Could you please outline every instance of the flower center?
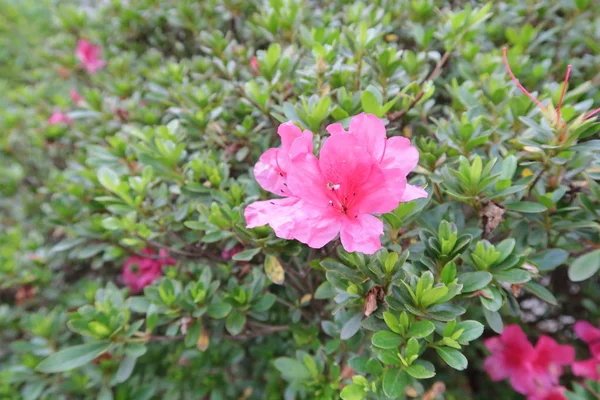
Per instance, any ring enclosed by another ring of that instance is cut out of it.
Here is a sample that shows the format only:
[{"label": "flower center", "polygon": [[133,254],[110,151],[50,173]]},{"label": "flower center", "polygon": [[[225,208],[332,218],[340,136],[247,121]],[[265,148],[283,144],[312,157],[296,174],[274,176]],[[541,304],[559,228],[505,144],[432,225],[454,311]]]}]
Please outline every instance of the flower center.
[{"label": "flower center", "polygon": [[328,204],[341,213],[347,215],[350,207],[354,201],[356,197],[356,192],[354,191],[348,195],[342,193],[340,189],[342,185],[329,182],[327,184],[327,189],[331,192],[330,199]]}]

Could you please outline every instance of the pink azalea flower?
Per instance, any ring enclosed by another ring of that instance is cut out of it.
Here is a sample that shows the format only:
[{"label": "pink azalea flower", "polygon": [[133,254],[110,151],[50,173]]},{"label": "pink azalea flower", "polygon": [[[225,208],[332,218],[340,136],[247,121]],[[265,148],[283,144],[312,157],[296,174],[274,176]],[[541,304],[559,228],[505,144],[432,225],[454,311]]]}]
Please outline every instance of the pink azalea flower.
[{"label": "pink azalea flower", "polygon": [[573,363],[575,359],[575,351],[573,347],[569,345],[560,345],[552,338],[544,335],[539,338],[535,348],[535,357],[532,361],[533,371],[536,382],[539,386],[546,388],[552,387],[558,385],[559,379],[563,372],[563,366],[569,365]]},{"label": "pink azalea flower", "polygon": [[527,397],[527,400],[568,400],[564,393],[567,390],[561,386],[556,386],[558,387],[553,387],[549,389],[543,389],[534,394]]},{"label": "pink azalea flower", "polygon": [[71,89],[70,92],[70,96],[72,100],[75,104],[79,104],[83,102],[83,99],[75,89]]},{"label": "pink azalea flower", "polygon": [[492,354],[484,360],[484,368],[493,381],[500,381],[508,378],[513,388],[518,392],[524,394],[535,391],[535,387],[531,378],[532,372],[531,360],[535,357],[535,352],[533,347],[519,325],[511,325],[505,327],[501,335],[487,339],[484,344]]},{"label": "pink azalea flower", "polygon": [[65,124],[69,125],[73,123],[73,120],[66,114],[59,111],[55,111],[49,118],[48,120],[48,124],[53,125],[61,124]]},{"label": "pink azalea flower", "polygon": [[[130,288],[133,293],[137,293],[150,284],[162,275],[162,269],[164,265],[173,265],[177,262],[168,256],[167,252],[162,248],[159,253],[159,258],[155,258],[136,256],[129,257],[125,262],[122,273],[124,283]],[[148,248],[143,248],[142,253],[153,257],[156,253],[154,249]]]},{"label": "pink azalea flower", "polygon": [[563,366],[571,364],[575,357],[574,349],[567,345],[560,345],[553,339],[547,336],[540,337],[534,349],[519,325],[512,325],[506,327],[500,336],[486,340],[485,344],[492,354],[484,361],[484,368],[493,381],[498,381],[508,378],[515,391],[527,395],[533,395],[548,391],[558,385],[559,379],[563,372]]},{"label": "pink azalea flower", "polygon": [[575,325],[575,331],[578,337],[583,340],[588,344],[591,353],[593,357],[587,360],[574,362],[572,365],[572,370],[574,375],[597,381],[600,381],[600,330],[588,322],[584,321],[578,321]]},{"label": "pink azalea flower", "polygon": [[87,71],[92,75],[105,66],[106,62],[100,59],[102,52],[100,47],[92,44],[85,40],[80,39],[77,44],[76,55],[79,60]]},{"label": "pink azalea flower", "polygon": [[254,75],[259,75],[260,71],[260,66],[256,57],[254,56],[253,55],[250,59],[250,66],[251,70]]},{"label": "pink azalea flower", "polygon": [[401,202],[427,196],[426,192],[419,188],[406,184],[406,176],[418,163],[418,153],[406,138],[387,138],[383,122],[373,115],[360,114],[351,120],[349,132],[344,131],[340,124],[333,124],[327,128],[331,135],[322,146],[319,159],[312,154],[312,133],[301,130],[290,123],[282,125],[278,132],[282,138],[282,148],[265,151],[255,168],[255,177],[264,189],[286,198],[253,203],[246,208],[245,215],[249,228],[269,224],[278,237],[298,240],[314,248],[320,248],[339,235],[343,246],[347,251],[358,251],[368,254],[376,252],[381,246],[380,237],[383,233],[383,222],[373,215],[390,212]]},{"label": "pink azalea flower", "polygon": [[596,328],[590,323],[586,321],[578,321],[575,325],[574,329],[578,337],[584,341],[589,345],[590,351],[595,358],[600,358],[600,329]]}]

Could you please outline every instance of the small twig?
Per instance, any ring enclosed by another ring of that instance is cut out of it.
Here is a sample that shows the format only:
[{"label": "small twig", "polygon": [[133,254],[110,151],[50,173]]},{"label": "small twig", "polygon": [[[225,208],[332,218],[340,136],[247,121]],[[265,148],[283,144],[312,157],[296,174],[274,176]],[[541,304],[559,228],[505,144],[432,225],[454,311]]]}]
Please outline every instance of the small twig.
[{"label": "small twig", "polygon": [[[421,100],[425,93],[424,89],[421,89],[410,103],[406,109],[387,114],[388,121],[392,121],[396,120],[400,118],[404,115],[411,109]],[[419,82],[419,85],[421,85],[427,81],[435,79],[440,73],[442,69],[447,62],[451,54],[451,50],[445,52],[441,59],[438,62],[433,70],[426,78]]]},{"label": "small twig", "polygon": [[184,339],[186,335],[177,335],[175,336],[151,336],[146,338],[145,341],[148,342],[169,342],[182,340]]},{"label": "small twig", "polygon": [[529,196],[534,187],[535,187],[542,177],[545,172],[547,171],[547,167],[545,166],[537,175],[530,185],[527,191],[527,196]]},{"label": "small twig", "polygon": [[247,100],[255,107],[264,115],[267,117],[273,126],[275,128],[278,124],[277,120],[272,116],[268,110],[265,110],[258,104],[248,96],[244,88],[240,86],[239,85],[236,89],[237,93],[239,94]]}]

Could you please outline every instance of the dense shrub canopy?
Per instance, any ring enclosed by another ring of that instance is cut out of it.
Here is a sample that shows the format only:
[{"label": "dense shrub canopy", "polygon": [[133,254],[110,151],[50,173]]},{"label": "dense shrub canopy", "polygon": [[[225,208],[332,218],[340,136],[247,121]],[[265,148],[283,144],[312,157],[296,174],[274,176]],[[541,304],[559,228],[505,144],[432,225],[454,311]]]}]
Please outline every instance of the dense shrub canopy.
[{"label": "dense shrub canopy", "polygon": [[599,391],[598,270],[600,266],[600,112],[600,9],[592,0],[465,2],[421,0],[377,1],[255,0],[156,0],[85,2],[42,0],[0,0],[0,397],[4,399],[399,399],[594,399]]}]

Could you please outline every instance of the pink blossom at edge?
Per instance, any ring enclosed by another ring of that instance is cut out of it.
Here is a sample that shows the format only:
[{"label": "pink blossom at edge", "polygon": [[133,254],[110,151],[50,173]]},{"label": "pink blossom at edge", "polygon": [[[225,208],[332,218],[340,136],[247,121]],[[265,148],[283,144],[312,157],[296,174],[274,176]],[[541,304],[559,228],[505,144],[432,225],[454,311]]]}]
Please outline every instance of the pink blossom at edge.
[{"label": "pink blossom at edge", "polygon": [[83,98],[80,95],[75,89],[71,89],[69,93],[70,93],[70,96],[73,102],[77,105],[83,102]]},{"label": "pink blossom at edge", "polygon": [[[148,257],[142,257],[137,255],[129,257],[125,262],[123,267],[122,274],[124,283],[130,288],[133,293],[137,293],[157,279],[162,275],[162,268],[166,265],[174,265],[176,260],[169,258],[167,252],[162,248],[158,254],[158,258]],[[150,248],[145,248],[142,251],[143,255],[156,256],[156,251]]]},{"label": "pink blossom at edge", "polygon": [[484,368],[493,381],[500,381],[508,378],[511,385],[515,391],[528,396],[528,400],[552,400],[561,398],[562,392],[558,390],[559,379],[563,372],[563,367],[572,364],[575,358],[574,348],[568,345],[560,345],[553,339],[547,336],[541,336],[534,348],[519,325],[510,325],[505,328],[501,335],[486,340],[485,345],[492,354],[484,360]]},{"label": "pink blossom at edge", "polygon": [[253,55],[250,59],[250,66],[251,70],[254,75],[259,75],[260,73],[260,66],[256,57],[254,56]]},{"label": "pink blossom at edge", "polygon": [[77,44],[76,55],[78,59],[86,70],[91,74],[93,74],[104,67],[106,63],[105,61],[101,59],[102,49],[98,46],[92,44],[84,39],[80,39]]},{"label": "pink blossom at edge", "polygon": [[577,321],[574,328],[577,336],[588,344],[592,358],[586,360],[574,362],[571,367],[574,375],[600,382],[600,329],[586,321]]},{"label": "pink blossom at edge", "polygon": [[49,118],[48,120],[48,124],[50,125],[65,124],[69,125],[73,123],[73,120],[66,114],[59,111],[55,111]]}]

